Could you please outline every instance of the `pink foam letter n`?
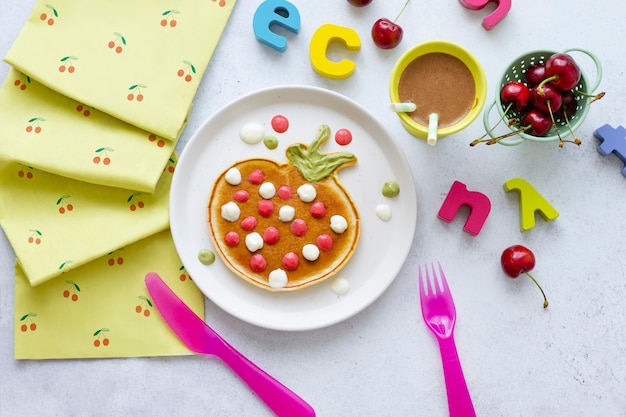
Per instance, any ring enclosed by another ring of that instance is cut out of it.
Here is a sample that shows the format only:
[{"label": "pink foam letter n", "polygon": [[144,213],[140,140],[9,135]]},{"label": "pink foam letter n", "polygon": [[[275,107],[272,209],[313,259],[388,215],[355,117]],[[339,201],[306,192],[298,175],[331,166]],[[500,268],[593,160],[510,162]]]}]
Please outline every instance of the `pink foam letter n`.
[{"label": "pink foam letter n", "polygon": [[438,213],[438,217],[448,222],[451,222],[460,208],[464,205],[470,207],[470,213],[464,226],[465,231],[473,235],[477,235],[480,231],[486,220],[490,212],[491,206],[490,200],[486,195],[476,191],[469,191],[464,183],[456,181],[452,185],[449,192]]},{"label": "pink foam letter n", "polygon": [[486,30],[490,30],[507,15],[510,9],[512,0],[459,0],[462,6],[468,9],[477,10],[483,9],[488,3],[492,2],[496,4],[496,9],[482,20],[482,25]]}]

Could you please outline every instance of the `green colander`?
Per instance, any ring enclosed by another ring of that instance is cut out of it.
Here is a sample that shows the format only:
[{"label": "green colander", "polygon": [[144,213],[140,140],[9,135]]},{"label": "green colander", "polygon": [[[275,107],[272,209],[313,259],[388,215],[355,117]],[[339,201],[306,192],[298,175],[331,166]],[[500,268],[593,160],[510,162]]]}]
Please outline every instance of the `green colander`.
[{"label": "green colander", "polygon": [[[490,125],[490,115],[494,107],[498,110],[500,116],[506,123],[511,119],[522,118],[522,113],[509,110],[505,116],[506,105],[501,104],[500,93],[503,86],[510,81],[517,81],[524,82],[524,77],[527,69],[537,64],[543,64],[555,51],[532,51],[523,55],[511,62],[498,83],[494,102],[487,106],[483,114],[483,123],[486,130],[492,138],[500,136],[493,131],[493,125]],[[586,50],[575,48],[562,51],[566,53],[573,52],[580,52],[588,56],[596,66],[596,79],[590,84],[581,67],[581,77],[578,85],[574,88],[577,105],[575,113],[569,119],[570,128],[575,131],[583,122],[589,112],[589,102],[593,99],[579,92],[593,93],[599,85],[602,77],[602,66],[597,56]],[[510,146],[517,145],[527,140],[539,142],[546,142],[558,140],[556,128],[562,139],[572,134],[568,127],[565,118],[555,118],[556,124],[546,136],[535,136],[523,133],[501,140],[497,143]],[[511,131],[518,130],[516,126],[510,125]]]}]

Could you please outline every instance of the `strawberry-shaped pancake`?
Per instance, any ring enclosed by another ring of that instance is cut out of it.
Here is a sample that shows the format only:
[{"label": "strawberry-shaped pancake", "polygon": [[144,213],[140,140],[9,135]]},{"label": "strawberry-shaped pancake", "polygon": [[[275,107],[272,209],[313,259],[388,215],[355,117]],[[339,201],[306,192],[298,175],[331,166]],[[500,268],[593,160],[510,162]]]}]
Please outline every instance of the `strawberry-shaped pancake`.
[{"label": "strawberry-shaped pancake", "polygon": [[250,283],[271,291],[285,291],[303,288],[333,276],[351,257],[358,241],[360,227],[358,211],[349,194],[337,179],[338,169],[357,163],[357,158],[349,152],[322,153],[319,149],[330,137],[330,127],[322,124],[315,139],[309,146],[299,143],[290,145],[286,151],[288,162],[279,162],[262,158],[252,158],[237,162],[223,172],[216,180],[208,202],[208,223],[212,241],[219,255],[230,269]]}]

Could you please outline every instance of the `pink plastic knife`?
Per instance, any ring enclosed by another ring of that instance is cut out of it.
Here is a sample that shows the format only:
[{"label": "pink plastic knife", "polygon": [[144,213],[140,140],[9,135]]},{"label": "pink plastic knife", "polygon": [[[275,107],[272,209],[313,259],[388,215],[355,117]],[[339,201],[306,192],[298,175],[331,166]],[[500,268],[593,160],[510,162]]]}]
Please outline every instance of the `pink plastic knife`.
[{"label": "pink plastic knife", "polygon": [[221,359],[256,393],[277,416],[286,417],[315,417],[315,412],[312,407],[301,398],[264,371],[232,347],[213,330],[180,299],[167,285],[158,274],[151,272],[146,275],[145,283],[155,305],[165,321],[182,342],[192,351],[200,354],[215,355]]}]

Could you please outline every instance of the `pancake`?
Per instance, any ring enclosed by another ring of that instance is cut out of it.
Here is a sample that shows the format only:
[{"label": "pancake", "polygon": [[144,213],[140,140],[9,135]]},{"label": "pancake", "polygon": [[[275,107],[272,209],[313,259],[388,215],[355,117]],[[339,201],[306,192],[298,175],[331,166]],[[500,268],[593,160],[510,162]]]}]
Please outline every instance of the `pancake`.
[{"label": "pancake", "polygon": [[212,241],[221,259],[236,275],[257,286],[272,291],[287,291],[305,288],[335,275],[348,261],[354,252],[359,238],[360,224],[357,207],[347,191],[340,183],[336,174],[339,169],[357,162],[356,157],[349,152],[321,153],[318,148],[329,139],[330,133],[328,126],[322,124],[312,145],[292,144],[286,151],[288,161],[283,163],[263,158],[252,158],[236,162],[223,171],[215,181],[208,203],[208,225]]}]

